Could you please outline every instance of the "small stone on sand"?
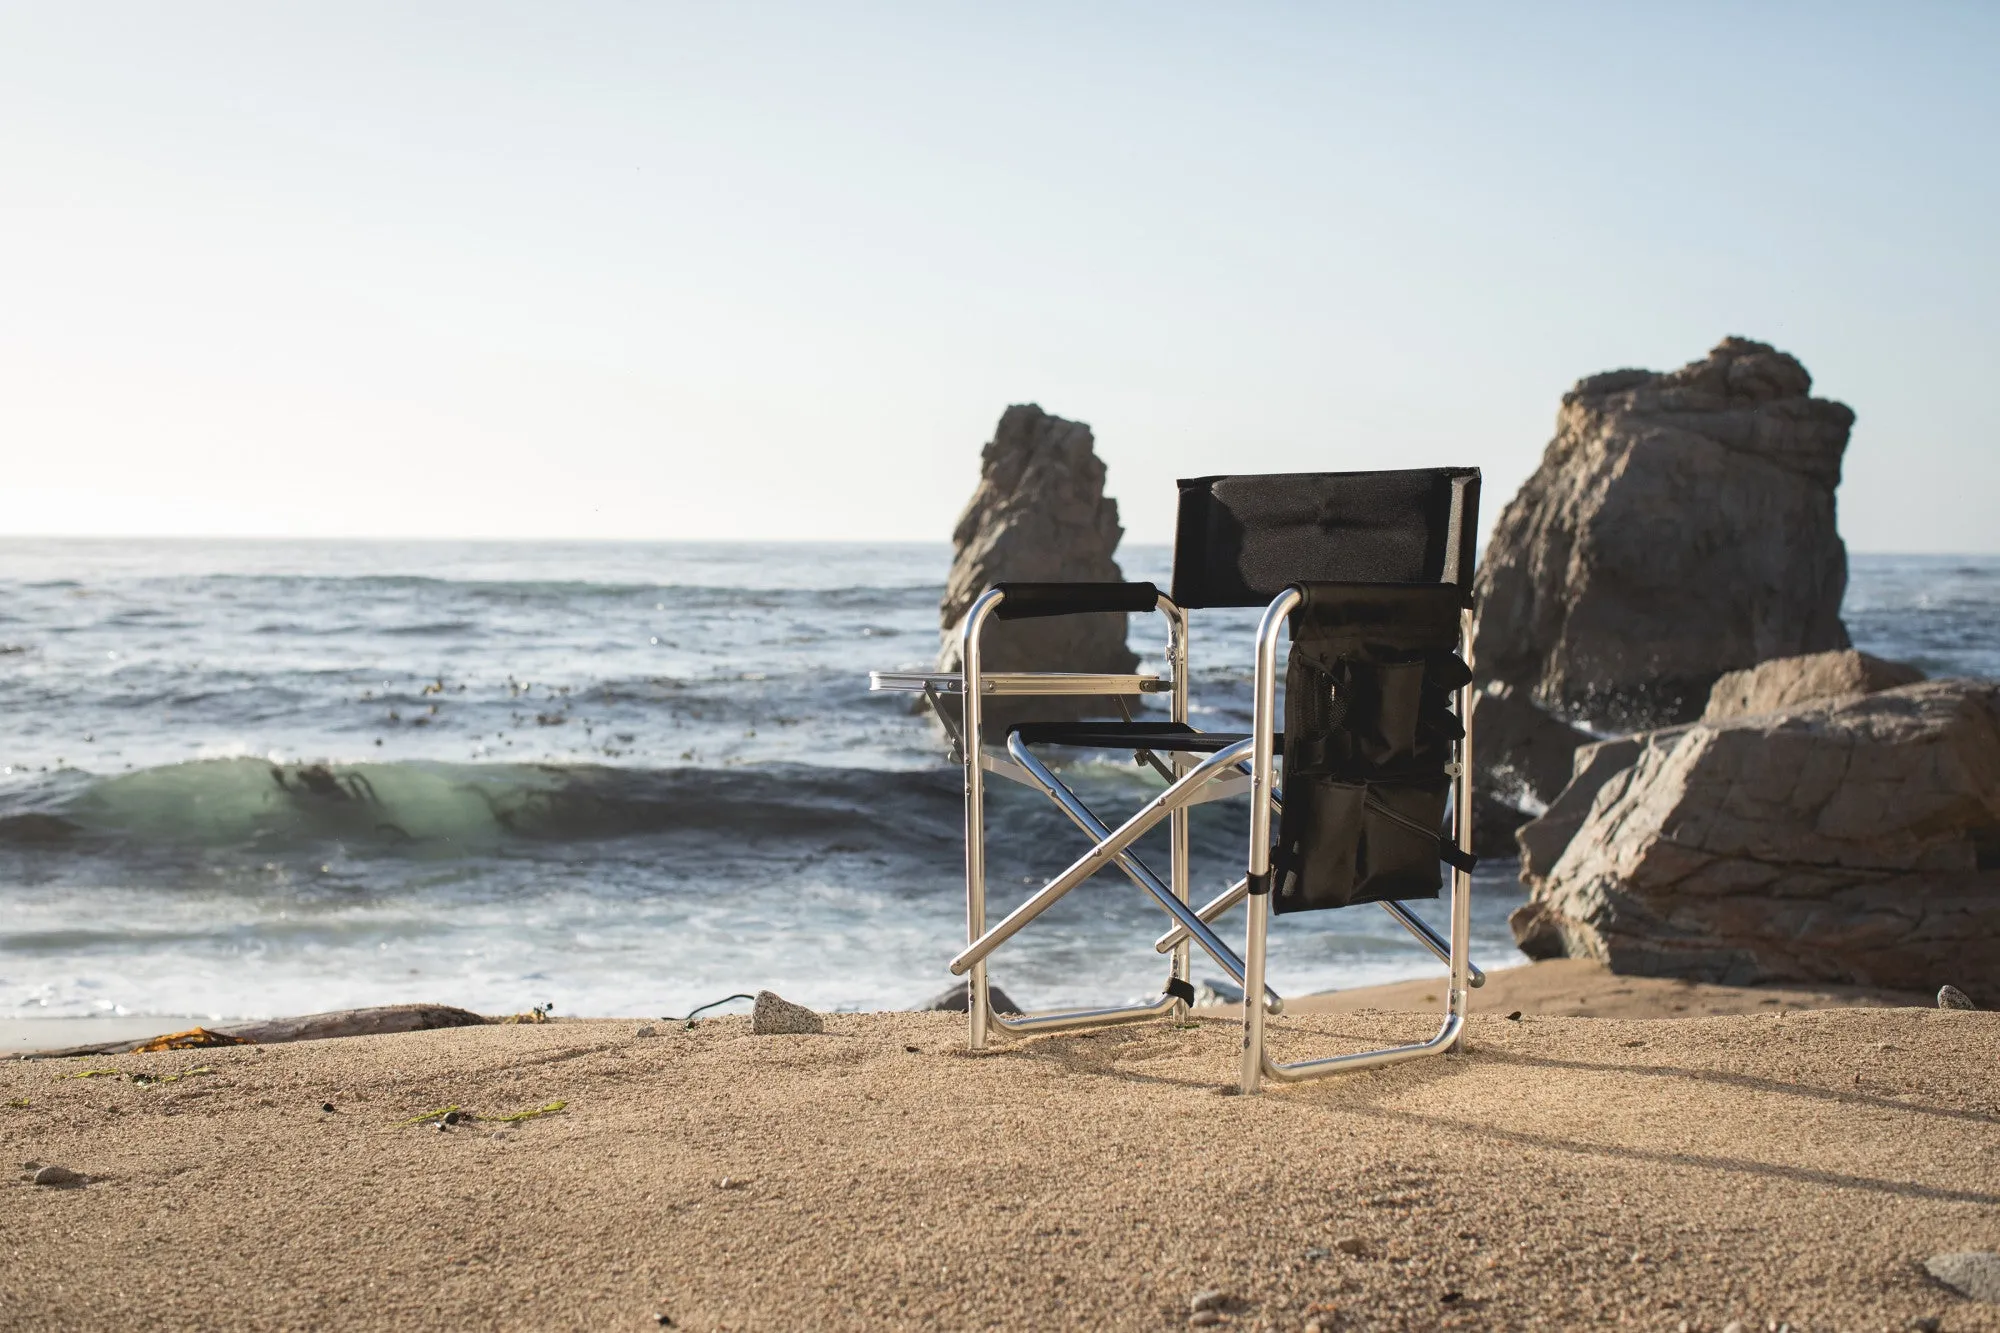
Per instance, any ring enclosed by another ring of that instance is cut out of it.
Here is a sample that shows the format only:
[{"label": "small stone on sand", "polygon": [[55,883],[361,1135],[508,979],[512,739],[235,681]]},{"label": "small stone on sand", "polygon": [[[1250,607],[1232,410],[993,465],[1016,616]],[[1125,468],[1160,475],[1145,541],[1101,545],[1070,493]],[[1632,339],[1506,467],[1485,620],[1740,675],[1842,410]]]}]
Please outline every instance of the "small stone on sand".
[{"label": "small stone on sand", "polygon": [[1190,1300],[1190,1310],[1196,1314],[1222,1309],[1229,1301],[1229,1294],[1219,1289],[1205,1289],[1194,1294]]},{"label": "small stone on sand", "polygon": [[824,1032],[823,1020],[812,1010],[785,1000],[768,990],[757,992],[752,1013],[752,1032],[756,1035],[817,1034]]},{"label": "small stone on sand", "polygon": [[1364,1238],[1352,1236],[1338,1238],[1334,1244],[1334,1248],[1345,1254],[1352,1256],[1361,1256],[1366,1254],[1368,1246]]},{"label": "small stone on sand", "polygon": [[1948,984],[1940,987],[1936,997],[1937,1008],[1944,1009],[1972,1011],[1978,1008],[1965,993],[1954,986]]},{"label": "small stone on sand", "polygon": [[56,1163],[39,1167],[33,1178],[33,1184],[44,1186],[69,1186],[81,1183],[83,1178],[77,1173]]},{"label": "small stone on sand", "polygon": [[657,1031],[651,1024],[644,1024],[637,1028],[634,1034],[635,1038],[643,1039],[657,1037]]},{"label": "small stone on sand", "polygon": [[1932,1277],[1970,1299],[2000,1305],[2000,1253],[1971,1251],[1936,1255],[1925,1261],[1925,1268]]}]

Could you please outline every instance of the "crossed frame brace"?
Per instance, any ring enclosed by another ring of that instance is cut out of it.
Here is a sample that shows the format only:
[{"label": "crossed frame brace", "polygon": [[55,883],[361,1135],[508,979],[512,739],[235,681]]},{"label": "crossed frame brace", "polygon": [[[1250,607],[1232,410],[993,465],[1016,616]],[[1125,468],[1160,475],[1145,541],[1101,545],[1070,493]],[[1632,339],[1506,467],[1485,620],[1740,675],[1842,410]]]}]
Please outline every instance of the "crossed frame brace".
[{"label": "crossed frame brace", "polygon": [[[1251,892],[1252,884],[1269,885],[1270,816],[1282,798],[1274,780],[1277,641],[1301,594],[1289,588],[1268,606],[1258,628],[1251,736],[1204,757],[1173,753],[1168,786],[1115,829],[1105,824],[1018,739],[1010,735],[1006,761],[988,754],[980,740],[984,695],[980,656],[981,629],[1006,594],[996,587],[975,600],[961,627],[963,676],[961,749],[965,766],[967,945],[950,963],[952,975],[971,973],[968,988],[969,1049],[985,1049],[991,1028],[1024,1034],[1186,1016],[1190,946],[1196,943],[1245,990],[1244,1029],[1239,1081],[1243,1094],[1260,1092],[1263,1078],[1298,1081],[1442,1053],[1455,1046],[1466,1020],[1467,990],[1485,979],[1469,959],[1471,874],[1454,866],[1448,940],[1397,902],[1379,904],[1451,969],[1444,1021],[1427,1041],[1292,1063],[1273,1061],[1265,1046],[1265,1017],[1283,1012],[1283,1000],[1266,982],[1269,892]],[[1172,957],[1169,985],[1158,1000],[1142,1004],[1009,1018],[992,1011],[985,962],[999,946],[1086,879],[1113,864],[1156,900],[1176,923],[1154,946]],[[995,926],[987,928],[985,906],[984,774],[989,771],[1040,790],[1093,840],[1092,847]],[[1240,794],[1247,788],[1252,796],[1247,876],[1197,910],[1188,903],[1188,811],[1196,804]],[[1187,705],[1187,612],[1162,594],[1156,608],[1168,619],[1172,721],[1186,723]],[[1467,690],[1458,691],[1458,713],[1468,730],[1458,746],[1453,809],[1461,846],[1471,840],[1471,742]],[[1169,823],[1170,876],[1164,881],[1129,849],[1164,818]],[[1245,899],[1249,901],[1245,951],[1240,958],[1214,931],[1211,922]]]}]

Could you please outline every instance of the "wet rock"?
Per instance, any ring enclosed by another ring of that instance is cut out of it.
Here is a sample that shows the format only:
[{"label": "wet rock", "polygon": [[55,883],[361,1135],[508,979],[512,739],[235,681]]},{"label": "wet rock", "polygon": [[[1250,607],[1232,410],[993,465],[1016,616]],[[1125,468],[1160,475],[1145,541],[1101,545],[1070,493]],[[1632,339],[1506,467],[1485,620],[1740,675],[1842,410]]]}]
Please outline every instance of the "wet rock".
[{"label": "wet rock", "polygon": [[1474,828],[1471,851],[1480,858],[1511,858],[1517,855],[1515,833],[1536,816],[1485,792],[1475,790],[1473,802]]},{"label": "wet rock", "polygon": [[1571,778],[1573,753],[1593,736],[1556,717],[1533,702],[1525,689],[1503,682],[1496,682],[1472,694],[1470,710],[1474,740],[1476,790],[1502,803],[1529,813],[1540,811],[1560,793]]},{"label": "wet rock", "polygon": [[33,1183],[40,1186],[67,1187],[83,1184],[84,1176],[58,1164],[49,1164],[38,1168],[33,1177]]},{"label": "wet rock", "polygon": [[1731,336],[1702,359],[1673,372],[1617,371],[1582,379],[1563,399],[1554,435],[1538,469],[1501,514],[1477,578],[1480,611],[1471,655],[1479,680],[1505,682],[1556,716],[1616,732],[1672,724],[1699,717],[1718,676],[1772,658],[1850,647],[1838,612],[1846,581],[1846,556],[1835,523],[1835,492],[1854,415],[1845,405],[1810,397],[1811,377],[1795,358],[1761,343]]},{"label": "wet rock", "polygon": [[[1031,404],[1007,407],[982,455],[980,481],[953,531],[954,556],[940,608],[941,642],[938,670],[952,673],[961,669],[958,628],[975,599],[993,583],[1002,581],[1119,582],[1124,577],[1113,555],[1123,534],[1116,502],[1104,494],[1105,467],[1095,454],[1089,426],[1056,417]],[[1096,614],[989,622],[981,642],[984,669],[1130,673],[1138,660],[1127,646],[1127,615]],[[1020,716],[1054,719],[1089,715],[1102,710],[1087,701],[1047,699],[985,710],[994,728]]]},{"label": "wet rock", "polygon": [[757,1035],[818,1034],[825,1030],[821,1016],[807,1008],[787,1001],[766,989],[756,993],[752,1015],[752,1032]]},{"label": "wet rock", "polygon": [[[935,996],[922,1007],[922,1011],[966,1012],[968,1007],[969,982],[959,982]],[[988,984],[989,1004],[993,1012],[1009,1015],[1024,1013],[999,986]]]},{"label": "wet rock", "polygon": [[1969,1011],[1978,1009],[1976,1004],[1962,991],[1956,987],[1948,984],[1940,987],[1936,999],[1937,1007],[1941,1009],[1964,1010]]},{"label": "wet rock", "polygon": [[[1739,985],[1789,981],[1924,990],[1945,974],[1992,989],[2000,975],[2000,683],[1947,679],[1835,699],[1788,711],[1701,722],[1640,746],[1633,766],[1606,782],[1563,854],[1531,888],[1531,902],[1514,919],[1517,936],[1532,953],[1594,958],[1619,972]],[[1973,990],[1972,1003],[2000,1004],[2000,994]]]},{"label": "wet rock", "polygon": [[2000,1254],[1972,1251],[1935,1255],[1925,1261],[1926,1271],[1935,1279],[1969,1299],[2000,1305]]}]

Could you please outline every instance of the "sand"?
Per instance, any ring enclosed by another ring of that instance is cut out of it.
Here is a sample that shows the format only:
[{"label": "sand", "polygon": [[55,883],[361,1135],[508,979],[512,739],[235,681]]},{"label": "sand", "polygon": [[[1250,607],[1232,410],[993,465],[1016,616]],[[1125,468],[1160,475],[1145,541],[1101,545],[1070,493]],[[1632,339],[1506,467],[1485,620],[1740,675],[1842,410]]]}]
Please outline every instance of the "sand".
[{"label": "sand", "polygon": [[[1931,1007],[1935,996],[1851,986],[1794,986],[1738,987],[1614,974],[1599,964],[1581,959],[1560,959],[1488,972],[1485,984],[1471,991],[1470,1013],[1504,1015],[1517,1011],[1526,1015],[1650,1019],[1766,1013],[1774,1011],[1853,1007]],[[1439,977],[1300,997],[1289,1004],[1300,1014],[1442,1009],[1442,972]]]},{"label": "sand", "polygon": [[[1637,1326],[1892,1330],[1933,1315],[1948,1329],[2000,1329],[2000,1308],[1963,1301],[1923,1275],[1926,1255],[2000,1247],[2000,1015],[1915,1009],[1772,1010],[1661,1020],[1476,1015],[1468,1053],[1245,1097],[1225,1095],[1239,1028],[1220,1017],[1042,1038],[969,1055],[957,1015],[833,1015],[824,1036],[755,1037],[737,1017],[639,1038],[632,1020],[473,1028],[202,1052],[0,1064],[0,1328],[634,1329],[739,1329],[1183,1329],[1198,1290],[1228,1292],[1228,1325],[1247,1329]],[[1283,1054],[1311,1054],[1420,1033],[1431,1019],[1379,1012],[1292,1016],[1276,1023]],[[399,1122],[450,1102],[493,1116],[558,1101],[567,1109],[508,1128],[476,1122],[442,1132]],[[15,1178],[23,1161],[60,1163],[90,1178],[81,1188],[43,1188]],[[89,1067],[158,1075],[207,1068],[168,1084],[65,1076]]]}]

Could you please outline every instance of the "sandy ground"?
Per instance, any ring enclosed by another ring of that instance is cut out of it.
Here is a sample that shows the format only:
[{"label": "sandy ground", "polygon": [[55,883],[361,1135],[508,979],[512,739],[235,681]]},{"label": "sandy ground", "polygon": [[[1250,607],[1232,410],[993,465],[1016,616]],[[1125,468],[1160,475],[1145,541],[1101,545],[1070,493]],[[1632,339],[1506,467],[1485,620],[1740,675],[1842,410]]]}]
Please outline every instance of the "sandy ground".
[{"label": "sandy ground", "polygon": [[[1488,972],[1485,985],[1470,991],[1472,1014],[1592,1017],[1640,1019],[1751,1014],[1790,1010],[1853,1007],[1930,1007],[1936,996],[1845,986],[1805,987],[1730,987],[1656,978],[1620,976],[1595,963],[1579,959],[1560,959]],[[1351,1013],[1375,1010],[1443,1010],[1442,971],[1439,977],[1307,996],[1288,1002],[1296,1013]]]},{"label": "sandy ground", "polygon": [[[824,1036],[755,1037],[734,1017],[640,1038],[630,1020],[462,1029],[252,1048],[0,1065],[0,1328],[643,1329],[665,1314],[684,1329],[1186,1329],[1194,1292],[1227,1291],[1230,1325],[1253,1328],[1646,1327],[1902,1330],[1930,1315],[1946,1329],[2000,1329],[2000,1308],[1972,1304],[1931,1283],[1919,1266],[1933,1252],[2000,1248],[2000,1015],[1917,1009],[1852,1009],[1657,1020],[1476,1016],[1468,1053],[1246,1097],[1225,1096],[1239,1029],[1218,1018],[1041,1038],[969,1055],[956,1015],[837,1015]],[[1287,1017],[1275,1026],[1288,1057],[1419,1035],[1431,1019],[1379,1013]],[[400,1122],[450,1102],[491,1117],[558,1101],[567,1109],[510,1127],[475,1122],[442,1132]],[[60,1163],[89,1177],[80,1188],[37,1187],[18,1178],[25,1161]],[[208,1068],[167,1084],[71,1075],[99,1067],[157,1076]]]}]

